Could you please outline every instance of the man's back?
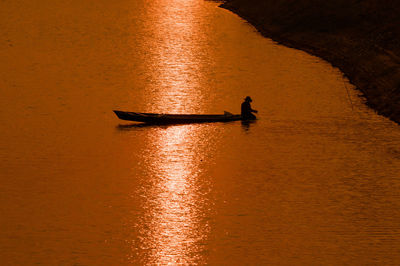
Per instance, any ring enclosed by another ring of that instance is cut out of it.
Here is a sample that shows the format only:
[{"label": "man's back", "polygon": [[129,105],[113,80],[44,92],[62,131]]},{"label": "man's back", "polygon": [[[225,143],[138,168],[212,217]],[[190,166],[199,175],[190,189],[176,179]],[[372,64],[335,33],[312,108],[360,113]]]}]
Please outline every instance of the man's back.
[{"label": "man's back", "polygon": [[252,111],[253,111],[251,107],[250,102],[246,101],[242,103],[241,108],[241,114],[242,118],[247,119],[255,119],[255,117],[252,113]]},{"label": "man's back", "polygon": [[244,116],[249,116],[247,115],[251,114],[251,106],[249,102],[246,101],[242,103],[241,106],[241,115]]}]

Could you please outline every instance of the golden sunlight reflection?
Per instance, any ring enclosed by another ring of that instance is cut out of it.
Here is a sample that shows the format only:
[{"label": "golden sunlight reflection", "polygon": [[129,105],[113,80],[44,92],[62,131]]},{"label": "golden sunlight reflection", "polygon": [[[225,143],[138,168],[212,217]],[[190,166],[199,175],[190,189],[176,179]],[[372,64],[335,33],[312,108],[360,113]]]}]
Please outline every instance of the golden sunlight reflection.
[{"label": "golden sunlight reflection", "polygon": [[[143,156],[146,162],[146,170],[151,178],[147,182],[143,190],[144,198],[143,206],[144,214],[138,226],[140,237],[136,246],[145,251],[146,256],[141,256],[142,262],[146,264],[191,264],[201,261],[204,244],[203,243],[208,235],[208,223],[204,221],[205,195],[209,188],[204,186],[208,181],[197,181],[200,172],[202,159],[207,152],[203,147],[209,143],[203,143],[200,130],[206,130],[207,126],[184,125],[155,130],[148,137],[146,144],[147,149]],[[152,73],[146,90],[144,102],[148,111],[171,113],[194,113],[202,110],[201,105],[205,96],[201,94],[202,56],[202,46],[193,44],[202,40],[198,38],[193,39],[194,32],[200,31],[196,14],[200,6],[195,1],[180,0],[156,1],[156,6],[151,8],[152,23],[146,24],[146,32],[152,37],[153,43],[149,47],[145,62],[147,73]],[[150,6],[155,4],[151,1]]]},{"label": "golden sunlight reflection", "polygon": [[[198,23],[194,14],[198,6],[192,1],[172,0],[174,1],[161,1],[159,7],[155,9],[154,18],[157,23],[152,24],[150,31],[154,39],[155,43],[152,47],[150,58],[146,64],[150,64],[149,68],[152,69],[153,76],[147,89],[149,98],[144,102],[148,103],[147,110],[169,113],[186,113],[195,112],[201,110],[200,105],[203,101],[199,83],[201,79],[202,72],[200,68],[202,63],[201,56],[202,51],[197,51],[201,45],[195,45],[194,42],[199,42],[199,39],[193,39],[193,35],[198,31]],[[181,12],[186,9],[189,12]]]},{"label": "golden sunlight reflection", "polygon": [[199,150],[202,145],[198,145],[199,133],[200,127],[188,125],[168,127],[164,130],[154,131],[149,140],[150,145],[147,153],[151,155],[146,163],[147,168],[151,177],[150,185],[145,191],[144,219],[139,227],[142,235],[140,240],[142,248],[148,251],[145,259],[146,263],[162,265],[171,264],[192,264],[200,261],[203,246],[201,243],[206,240],[209,231],[208,224],[203,221],[205,200],[204,194],[208,191],[203,190],[197,179],[201,169],[202,155],[204,151]]}]

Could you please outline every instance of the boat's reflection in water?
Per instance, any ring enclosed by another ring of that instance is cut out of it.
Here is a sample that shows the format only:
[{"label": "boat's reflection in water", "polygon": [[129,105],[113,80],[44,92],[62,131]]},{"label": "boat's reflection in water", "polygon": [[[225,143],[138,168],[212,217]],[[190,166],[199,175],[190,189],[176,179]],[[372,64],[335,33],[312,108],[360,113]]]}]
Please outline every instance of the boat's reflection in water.
[{"label": "boat's reflection in water", "polygon": [[257,120],[243,120],[245,121],[241,121],[242,129],[246,132],[247,132],[251,129],[250,128],[253,124],[257,122]]},{"label": "boat's reflection in water", "polygon": [[144,206],[145,214],[141,217],[144,219],[139,226],[141,234],[140,246],[146,249],[148,254],[141,257],[143,263],[163,265],[170,264],[191,264],[200,262],[203,244],[208,235],[208,224],[201,220],[204,215],[203,209],[205,204],[207,189],[202,189],[205,185],[199,185],[198,175],[201,171],[202,153],[201,149],[204,147],[200,141],[199,135],[201,130],[206,130],[207,127],[195,125],[181,125],[177,126],[166,127],[162,130],[153,130],[149,136],[146,166],[152,179],[147,182],[148,187],[144,191]]},{"label": "boat's reflection in water", "polygon": [[[165,129],[169,127],[182,126],[199,125],[204,124],[208,125],[217,123],[218,124],[222,123],[225,124],[233,123],[237,123],[237,121],[220,121],[218,122],[202,122],[180,123],[143,123],[143,122],[128,124],[120,124],[116,126],[117,129],[122,131],[126,131],[138,129],[143,128],[154,128]],[[241,121],[241,122],[243,129],[247,130],[251,127],[249,126],[257,121],[255,120],[251,121]]]}]

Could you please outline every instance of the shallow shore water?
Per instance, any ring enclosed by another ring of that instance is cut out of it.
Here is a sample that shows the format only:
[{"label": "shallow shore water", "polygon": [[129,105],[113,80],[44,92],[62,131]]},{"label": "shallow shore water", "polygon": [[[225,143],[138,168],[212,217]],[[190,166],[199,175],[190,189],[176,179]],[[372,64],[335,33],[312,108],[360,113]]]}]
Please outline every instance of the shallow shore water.
[{"label": "shallow shore water", "polygon": [[276,1],[242,0],[228,0],[220,6],[237,14],[255,26],[263,35],[289,47],[300,49],[324,59],[342,70],[356,88],[361,91],[367,105],[374,109],[377,113],[387,117],[400,124],[400,48],[398,40],[400,32],[399,22],[397,15],[400,9],[400,4],[393,2],[371,0],[365,1],[344,1],[339,0],[331,1],[299,1],[295,2],[283,0]]}]

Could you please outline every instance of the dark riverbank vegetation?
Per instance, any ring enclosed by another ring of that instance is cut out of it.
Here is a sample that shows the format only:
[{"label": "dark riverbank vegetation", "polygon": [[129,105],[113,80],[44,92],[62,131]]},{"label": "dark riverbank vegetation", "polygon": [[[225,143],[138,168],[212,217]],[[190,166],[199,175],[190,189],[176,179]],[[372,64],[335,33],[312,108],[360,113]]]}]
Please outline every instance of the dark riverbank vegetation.
[{"label": "dark riverbank vegetation", "polygon": [[262,34],[288,46],[301,49],[325,59],[341,69],[350,80],[365,96],[367,104],[373,108],[380,114],[385,115],[400,124],[400,2],[396,0],[261,0],[228,0],[221,6],[236,13],[254,25]]}]

